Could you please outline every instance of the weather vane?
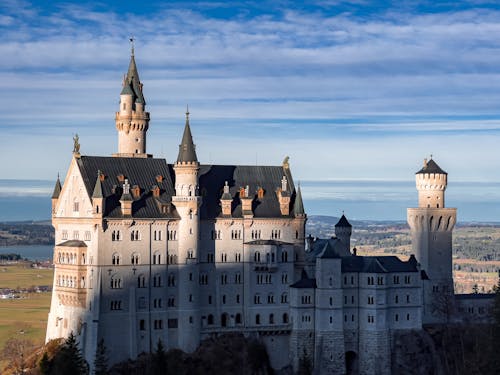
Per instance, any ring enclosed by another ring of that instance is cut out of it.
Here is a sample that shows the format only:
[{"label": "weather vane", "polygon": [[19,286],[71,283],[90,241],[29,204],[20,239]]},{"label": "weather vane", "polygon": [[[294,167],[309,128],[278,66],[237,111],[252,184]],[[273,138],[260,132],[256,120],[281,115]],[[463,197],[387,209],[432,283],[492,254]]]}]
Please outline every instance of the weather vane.
[{"label": "weather vane", "polygon": [[134,56],[134,44],[135,40],[134,36],[131,36],[129,39],[131,46],[131,55]]}]

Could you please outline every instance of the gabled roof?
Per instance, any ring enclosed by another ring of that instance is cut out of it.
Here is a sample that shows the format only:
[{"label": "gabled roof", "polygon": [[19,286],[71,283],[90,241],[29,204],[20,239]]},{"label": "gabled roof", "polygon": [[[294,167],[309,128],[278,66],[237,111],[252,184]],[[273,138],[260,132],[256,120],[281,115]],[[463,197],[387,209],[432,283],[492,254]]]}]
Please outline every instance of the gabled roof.
[{"label": "gabled roof", "polygon": [[[175,193],[174,186],[175,175],[172,165],[167,164],[164,159],[148,158],[104,157],[82,156],[75,160],[80,170],[89,198],[94,194],[97,173],[99,169],[104,176],[101,186],[101,190],[105,205],[104,217],[121,219],[122,215],[119,201],[123,192],[123,178],[128,179],[131,186],[137,185],[140,189],[140,197],[133,197],[132,212],[132,217],[139,218],[178,218],[175,206],[171,203],[172,197]],[[229,192],[233,198],[231,207],[232,217],[242,217],[241,201],[239,197],[239,188],[248,185],[253,196],[252,207],[255,218],[263,217],[275,218],[282,217],[276,189],[281,185],[281,180],[285,174],[292,191],[294,187],[290,171],[279,166],[246,166],[224,165],[201,165],[199,173],[199,190],[202,197],[202,204],[200,208],[201,219],[215,219],[222,214],[220,200],[226,180],[228,182]],[[160,193],[158,197],[154,196],[151,190],[154,185],[158,186]],[[259,199],[256,193],[259,186],[263,188],[265,194]],[[292,196],[289,217],[293,217],[294,196]],[[163,212],[162,207],[169,208],[168,212]]]},{"label": "gabled roof", "polygon": [[59,244],[56,244],[56,246],[61,247],[59,246],[66,247],[87,247],[86,243],[80,240],[69,240]]},{"label": "gabled roof", "polygon": [[352,227],[352,226],[347,219],[344,214],[343,214],[339,220],[335,225],[335,227]]},{"label": "gabled roof", "polygon": [[403,261],[395,256],[351,256],[349,257],[342,257],[342,272],[375,273],[387,273],[410,272],[418,272],[417,265],[412,261]]},{"label": "gabled roof", "polygon": [[58,175],[54,188],[53,193],[51,198],[54,199],[58,199],[60,195],[62,188],[59,177]]},{"label": "gabled roof", "polygon": [[98,171],[98,175],[96,179],[96,183],[95,184],[92,196],[92,198],[103,198],[102,187],[101,181],[100,178],[100,171]]},{"label": "gabled roof", "polygon": [[425,173],[432,174],[443,174],[448,175],[446,174],[448,173],[441,169],[433,159],[428,160],[430,161],[425,161],[424,163],[424,167],[415,174],[427,174]]},{"label": "gabled roof", "polygon": [[179,151],[178,155],[177,162],[196,162],[198,161],[192,136],[190,128],[189,119],[189,112],[186,112],[186,121],[182,140],[179,146]]},{"label": "gabled roof", "polygon": [[312,289],[317,287],[316,281],[317,280],[313,278],[309,278],[305,270],[302,270],[301,279],[294,283],[295,284],[290,285],[291,288],[299,288]]},{"label": "gabled roof", "polygon": [[340,258],[340,256],[336,251],[334,245],[334,241],[336,242],[340,241],[337,239],[333,239],[326,242],[321,253],[320,253],[318,257],[324,259],[331,259]]}]

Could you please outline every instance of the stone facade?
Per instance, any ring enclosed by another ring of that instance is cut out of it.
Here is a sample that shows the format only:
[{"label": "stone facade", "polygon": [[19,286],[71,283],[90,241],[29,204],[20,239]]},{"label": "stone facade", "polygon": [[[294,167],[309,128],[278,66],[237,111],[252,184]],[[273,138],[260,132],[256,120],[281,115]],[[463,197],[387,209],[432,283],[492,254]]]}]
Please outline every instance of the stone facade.
[{"label": "stone facade", "polygon": [[314,239],[305,235],[306,216],[299,187],[295,186],[287,159],[281,166],[228,166],[200,164],[197,159],[188,113],[176,163],[172,165],[145,152],[149,118],[133,54],[120,97],[120,108],[116,115],[119,151],[111,157],[93,157],[74,152],[63,186],[58,180],[52,198],[52,222],[55,229],[54,283],[46,340],[76,334],[88,362],[92,365],[97,343],[102,338],[109,349],[110,363],[137,357],[142,352],[151,352],[160,339],[167,348],[178,348],[190,352],[194,351],[202,339],[234,331],[260,338],[269,350],[272,366],[277,369],[291,365],[296,371],[302,360],[309,360],[318,374],[387,374],[391,370],[391,332],[419,330],[422,326],[423,312],[428,296],[421,275],[426,274],[432,285],[451,285],[451,231],[455,222],[455,210],[443,208],[447,174],[425,173],[418,178],[420,208],[409,209],[408,218],[413,234],[415,256],[404,262],[396,257],[360,257],[350,245],[352,227],[344,216],[337,222],[334,239]]}]

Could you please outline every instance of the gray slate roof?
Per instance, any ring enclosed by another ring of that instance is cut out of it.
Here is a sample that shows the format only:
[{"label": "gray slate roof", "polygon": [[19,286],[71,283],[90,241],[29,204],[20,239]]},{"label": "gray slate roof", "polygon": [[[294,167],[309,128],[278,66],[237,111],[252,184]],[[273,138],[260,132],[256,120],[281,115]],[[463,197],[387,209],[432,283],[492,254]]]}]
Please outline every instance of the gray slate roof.
[{"label": "gray slate roof", "polygon": [[76,240],[69,240],[62,243],[56,245],[56,246],[71,247],[87,247],[86,243],[84,241]]},{"label": "gray slate roof", "polygon": [[132,103],[141,103],[145,104],[145,100],[142,92],[141,85],[137,68],[134,55],[132,54],[127,74],[122,91],[121,90],[121,95],[133,95]]},{"label": "gray slate roof", "polygon": [[344,214],[343,214],[339,220],[335,225],[335,227],[352,227],[352,226],[347,219]]},{"label": "gray slate roof", "polygon": [[433,174],[443,174],[448,175],[446,174],[448,173],[441,169],[433,159],[430,159],[422,169],[415,173],[418,174],[426,174],[424,173]]},{"label": "gray slate roof", "polygon": [[352,256],[348,257],[342,257],[342,272],[373,273],[388,273],[411,272],[419,272],[417,266],[416,261],[409,260],[405,262],[395,256]]},{"label": "gray slate roof", "polygon": [[300,185],[299,185],[297,189],[296,200],[295,199],[294,210],[294,214],[297,215],[304,215],[305,213],[302,197]]},{"label": "gray slate roof", "polygon": [[[170,198],[175,194],[174,187],[175,174],[171,165],[167,164],[165,159],[81,156],[77,161],[89,197],[93,195],[98,169],[106,176],[101,184],[105,204],[104,217],[115,218],[122,218],[119,200],[123,191],[122,184],[117,177],[121,175],[128,180],[131,186],[138,185],[140,189],[140,196],[134,199],[132,206],[132,217],[139,218],[179,218]],[[230,193],[233,198],[232,207],[232,217],[242,217],[241,203],[239,197],[239,188],[248,185],[250,193],[255,195],[253,206],[254,217],[282,217],[276,189],[281,186],[281,180],[285,174],[292,192],[290,213],[289,217],[293,217],[293,207],[296,195],[290,171],[280,166],[245,166],[223,165],[201,165],[199,181],[202,204],[200,208],[201,219],[213,219],[222,215],[220,200],[222,194],[225,181],[228,181]],[[155,198],[150,190],[154,184],[160,188],[160,196]],[[258,199],[256,193],[259,186],[264,189],[264,198]],[[163,213],[161,209],[161,205],[169,207],[169,212]],[[160,183],[155,177],[159,175],[163,177]]]},{"label": "gray slate roof", "polygon": [[51,198],[54,199],[58,199],[62,189],[60,181],[59,176],[58,177],[54,187],[53,193]]},{"label": "gray slate roof", "polygon": [[295,284],[290,285],[291,288],[305,288],[309,289],[318,287],[317,286],[316,279],[314,278],[309,278],[305,270],[302,270],[301,279],[294,283]]},{"label": "gray slate roof", "polygon": [[189,111],[186,114],[186,121],[183,135],[181,143],[179,146],[179,151],[178,155],[177,162],[196,162],[198,161],[193,140],[189,122]]}]

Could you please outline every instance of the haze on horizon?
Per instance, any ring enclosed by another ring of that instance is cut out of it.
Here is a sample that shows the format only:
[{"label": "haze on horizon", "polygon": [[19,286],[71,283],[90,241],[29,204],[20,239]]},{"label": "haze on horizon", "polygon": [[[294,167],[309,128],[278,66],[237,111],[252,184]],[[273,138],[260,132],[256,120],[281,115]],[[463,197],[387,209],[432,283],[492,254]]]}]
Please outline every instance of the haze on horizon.
[{"label": "haze on horizon", "polygon": [[[186,103],[190,106],[192,128],[199,158],[204,163],[229,164],[279,164],[288,154],[295,181],[413,181],[414,173],[430,153],[450,177],[450,190],[454,181],[466,182],[456,200],[473,196],[478,216],[497,217],[499,200],[487,184],[499,182],[500,159],[497,144],[500,131],[500,39],[500,6],[488,1],[437,2],[417,1],[388,5],[384,2],[319,0],[305,3],[290,1],[234,2],[151,1],[144,5],[133,2],[94,2],[4,0],[0,5],[0,53],[0,89],[3,104],[0,179],[52,179],[67,170],[71,155],[73,134],[79,133],[83,154],[108,155],[116,151],[117,143],[114,122],[122,79],[128,65],[130,50],[128,39],[132,34],[136,40],[136,58],[151,119],[147,151],[170,162],[175,158],[182,132]],[[323,197],[317,188],[304,192],[305,198],[319,202]],[[368,215],[383,209],[367,205]],[[360,213],[364,203],[354,199]]]}]

